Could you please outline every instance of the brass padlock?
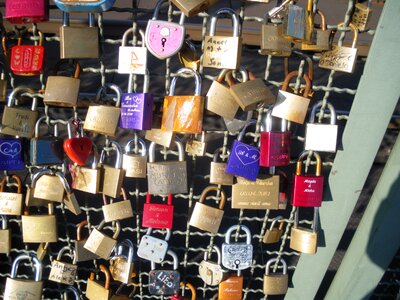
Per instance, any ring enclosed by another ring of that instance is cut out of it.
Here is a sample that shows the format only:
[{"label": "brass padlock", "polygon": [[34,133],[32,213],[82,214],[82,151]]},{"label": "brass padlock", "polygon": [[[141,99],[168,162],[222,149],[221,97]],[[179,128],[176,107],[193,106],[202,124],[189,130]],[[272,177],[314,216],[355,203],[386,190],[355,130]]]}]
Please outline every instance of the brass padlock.
[{"label": "brass padlock", "polygon": [[22,221],[22,234],[24,243],[44,243],[49,242],[49,243],[58,241],[57,226],[57,222],[56,217],[54,214],[54,207],[52,203],[48,203],[48,215],[29,215],[28,209],[26,208],[24,213],[21,217]]},{"label": "brass padlock", "polygon": [[199,264],[199,274],[204,283],[208,285],[215,286],[222,282],[225,276],[225,270],[222,268],[221,263],[221,252],[219,248],[215,245],[214,245],[211,250],[211,253],[213,249],[217,254],[217,262],[213,262],[209,261],[207,257],[208,255],[208,251],[204,251],[204,257],[203,261]]},{"label": "brass padlock", "polygon": [[76,262],[80,262],[97,259],[99,256],[87,250],[84,246],[87,240],[82,238],[81,233],[83,227],[88,224],[87,220],[85,220],[77,224],[77,236],[75,242],[75,256]]},{"label": "brass padlock", "polygon": [[[76,264],[75,255],[75,251],[71,251],[69,246],[65,246],[59,250],[56,260],[53,260],[51,264],[51,269],[48,280],[69,285],[74,285],[78,267]],[[73,260],[72,263],[66,263],[61,261],[63,254],[67,251],[72,253]]]},{"label": "brass padlock", "polygon": [[95,273],[91,272],[89,277],[87,281],[86,293],[86,297],[90,300],[107,300],[110,298],[111,294],[110,287],[110,283],[111,277],[109,271],[103,264],[99,265],[100,271],[105,274],[106,281],[105,282],[104,286],[101,285],[95,281]]},{"label": "brass padlock", "polygon": [[[288,287],[288,281],[287,264],[281,257],[278,261],[278,258],[273,258],[267,261],[264,277],[263,287],[263,291],[265,295],[277,295],[286,294]],[[277,263],[281,262],[283,270],[281,274],[276,272],[272,274],[270,272],[270,268],[273,263]]]},{"label": "brass padlock", "polygon": [[32,181],[31,186],[34,190],[33,197],[48,201],[61,203],[64,198],[64,192],[65,192],[63,183],[61,179],[57,175],[51,171],[52,172],[46,172],[49,170],[44,170],[37,173],[34,177]]},{"label": "brass padlock", "polygon": [[171,147],[172,143],[175,138],[175,133],[172,131],[165,131],[160,129],[154,128],[146,131],[145,138],[147,140],[163,146],[168,148]]},{"label": "brass padlock", "polygon": [[103,201],[104,205],[102,207],[103,212],[104,216],[104,220],[106,223],[114,221],[121,220],[133,217],[133,215],[132,206],[130,201],[127,196],[125,189],[121,188],[121,193],[123,196],[123,201],[116,202],[108,204],[106,196],[103,192]]},{"label": "brass padlock", "polygon": [[122,166],[125,171],[125,177],[130,178],[146,178],[147,170],[147,161],[148,157],[147,156],[146,145],[143,140],[138,138],[137,142],[141,149],[139,151],[140,155],[136,153],[132,153],[132,147],[135,143],[135,139],[129,140],[125,147],[125,152],[123,155],[122,162],[123,160]]},{"label": "brass padlock", "polygon": [[171,0],[172,3],[188,17],[194,16],[198,14],[198,13],[206,10],[211,6],[215,4],[218,0]]},{"label": "brass padlock", "polygon": [[319,207],[314,207],[314,215],[313,219],[312,228],[310,229],[302,227],[298,227],[298,215],[299,207],[296,207],[294,218],[294,225],[291,229],[290,240],[290,248],[296,251],[303,253],[311,254],[315,254],[317,250],[318,231],[317,227]]},{"label": "brass padlock", "polygon": [[56,172],[56,174],[62,182],[64,187],[65,192],[64,194],[63,201],[66,206],[73,214],[78,215],[82,212],[81,211],[79,204],[75,195],[71,189],[69,184],[63,173],[59,172]]},{"label": "brass padlock", "polygon": [[[131,283],[133,277],[137,276],[136,275],[134,268],[133,258],[134,254],[134,247],[132,241],[128,239],[126,239],[116,245],[116,254],[110,260],[110,265],[109,269],[112,276],[114,280],[127,284]],[[123,248],[125,247],[129,249],[127,254],[123,254]]]},{"label": "brass padlock", "polygon": [[267,229],[264,235],[263,239],[263,243],[268,244],[276,243],[279,242],[280,239],[282,234],[284,222],[282,221],[280,222],[279,227],[275,227],[276,223],[283,218],[281,217],[283,216],[278,216],[271,220],[271,225],[269,229]]},{"label": "brass padlock", "polygon": [[72,184],[72,188],[78,190],[89,193],[94,194],[98,194],[100,186],[101,171],[98,165],[98,157],[97,148],[93,143],[92,150],[93,160],[90,167],[80,166],[74,166],[71,170],[72,177],[73,179]]},{"label": "brass padlock", "polygon": [[[23,199],[22,190],[22,184],[20,179],[17,175],[13,175],[9,177],[4,177],[0,184],[0,215],[18,215],[18,216],[22,214]],[[5,192],[5,188],[9,182],[11,178],[15,180],[17,187],[17,192]]]},{"label": "brass padlock", "polygon": [[217,161],[219,156],[222,157],[228,158],[230,154],[229,150],[227,150],[226,155],[222,156],[223,154],[223,148],[221,147],[217,149],[216,149],[214,153],[213,160],[211,163],[210,170],[210,184],[231,185],[233,185],[233,175],[225,172],[226,167],[227,163],[225,162],[219,162]]},{"label": "brass padlock", "polygon": [[264,16],[264,22],[261,28],[261,40],[259,53],[263,55],[269,55],[282,57],[286,57],[291,55],[292,47],[291,41],[287,40],[282,36],[283,32],[283,26],[280,22],[280,19],[272,18],[269,17],[269,11]]},{"label": "brass padlock", "polygon": [[351,19],[351,23],[360,31],[365,31],[367,28],[368,22],[372,13],[371,4],[372,0],[368,0],[367,5],[367,6],[361,3],[357,3],[355,4],[353,13]]},{"label": "brass padlock", "polygon": [[316,29],[314,28],[313,32],[312,43],[302,43],[298,45],[299,49],[303,51],[325,51],[330,50],[331,46],[331,35],[332,31],[327,29],[327,27],[325,15],[322,11],[318,10],[315,13],[321,17],[321,22],[320,29]]},{"label": "brass padlock", "polygon": [[100,231],[104,226],[106,222],[103,220],[99,225],[97,229],[95,227],[90,234],[89,237],[83,247],[88,250],[102,258],[108,260],[117,242],[116,240],[120,232],[120,225],[119,221],[116,221],[115,226],[115,231],[112,238],[104,234]]},{"label": "brass padlock", "polygon": [[196,155],[197,156],[204,156],[206,152],[205,131],[202,131],[201,136],[201,140],[198,140],[197,134],[194,135],[194,137],[189,138],[187,142],[186,143],[185,149],[187,153],[192,155],[192,156]]},{"label": "brass padlock", "polygon": [[[217,186],[207,186],[203,191],[198,202],[196,203],[192,214],[190,220],[189,225],[208,232],[215,234],[218,232],[224,213],[224,209],[226,198],[225,192],[223,190],[219,190]],[[219,208],[215,208],[210,206],[205,205],[204,202],[206,199],[206,195],[211,191],[220,191],[221,193],[220,199]]]},{"label": "brass padlock", "polygon": [[0,253],[4,253],[8,255],[9,255],[11,248],[11,231],[8,227],[7,217],[4,215],[0,215],[0,217],[2,220],[2,226],[0,230]]},{"label": "brass padlock", "polygon": [[184,67],[192,69],[198,72],[199,72],[200,64],[200,58],[196,50],[195,46],[190,40],[186,39],[185,40],[181,48],[178,53],[178,58],[180,62]]}]

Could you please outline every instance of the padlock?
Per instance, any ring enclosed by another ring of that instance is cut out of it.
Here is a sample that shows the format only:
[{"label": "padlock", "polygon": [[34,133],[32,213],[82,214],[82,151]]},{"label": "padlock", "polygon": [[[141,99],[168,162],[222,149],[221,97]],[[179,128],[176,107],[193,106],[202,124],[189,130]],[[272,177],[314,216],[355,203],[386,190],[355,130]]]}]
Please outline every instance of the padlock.
[{"label": "padlock", "polygon": [[121,108],[121,115],[119,125],[122,128],[128,129],[145,130],[150,130],[152,125],[153,115],[153,96],[148,92],[149,86],[149,74],[147,68],[144,76],[143,93],[132,92],[132,87],[131,83],[132,79],[132,74],[129,76],[128,89],[127,93],[122,93]]},{"label": "padlock", "polygon": [[110,222],[114,221],[121,220],[133,217],[132,205],[131,204],[130,200],[129,200],[124,188],[121,188],[121,193],[123,197],[123,200],[118,202],[114,202],[109,204],[108,205],[106,196],[103,192],[103,201],[104,205],[102,207],[105,222]]},{"label": "padlock", "polygon": [[277,216],[271,220],[271,224],[269,228],[266,231],[263,238],[263,243],[268,244],[276,243],[279,242],[280,239],[282,234],[284,222],[282,221],[280,222],[279,227],[274,225],[282,219],[282,216]]},{"label": "padlock", "polygon": [[236,135],[251,119],[253,115],[253,111],[244,112],[240,107],[239,109],[233,120],[229,120],[225,118],[223,118],[223,120],[225,124],[226,130],[231,134]]},{"label": "padlock", "polygon": [[49,201],[61,203],[64,197],[64,186],[62,180],[54,173],[51,171],[47,173],[45,168],[44,171],[39,171],[35,177],[32,180],[31,186],[34,190],[33,197]]},{"label": "padlock", "polygon": [[37,258],[41,261],[43,261],[44,258],[47,253],[48,248],[50,244],[50,243],[45,242],[47,243],[40,243],[36,252]]},{"label": "padlock", "polygon": [[184,43],[182,47],[178,53],[178,58],[182,66],[188,68],[192,69],[198,72],[199,72],[200,66],[200,58],[199,54],[198,54],[195,46],[189,39],[185,39]]},{"label": "padlock", "polygon": [[173,219],[174,207],[172,203],[172,198],[173,198],[172,194],[168,194],[167,204],[162,203],[162,204],[151,203],[151,194],[147,193],[146,197],[146,201],[144,204],[143,210],[142,227],[147,227],[163,229],[172,229]]},{"label": "padlock", "polygon": [[300,50],[305,51],[325,51],[330,50],[331,46],[331,35],[332,31],[327,29],[325,14],[322,11],[318,10],[316,12],[321,18],[321,24],[319,29],[314,28],[313,33],[312,40],[312,44],[302,43],[296,46],[298,46]]},{"label": "padlock", "polygon": [[31,89],[25,86],[19,86],[13,90],[10,94],[8,98],[7,106],[4,107],[2,118],[2,124],[1,133],[4,134],[28,138],[30,138],[33,136],[36,122],[38,117],[37,104],[37,97],[33,97],[32,106],[30,110],[26,108],[18,107],[13,107],[17,96],[21,96],[25,93],[33,94],[36,92]]},{"label": "padlock", "polygon": [[199,264],[199,274],[204,283],[211,286],[215,286],[220,284],[224,278],[224,274],[225,272],[221,265],[221,252],[219,248],[215,245],[211,248],[217,253],[217,262],[213,262],[209,261],[207,257],[208,255],[208,251],[204,251],[204,257],[203,261]]},{"label": "padlock", "polygon": [[33,0],[7,0],[5,4],[5,17],[9,22],[13,24],[32,23],[36,23],[48,21],[49,17],[49,4],[47,0],[31,1]]},{"label": "padlock", "polygon": [[238,275],[230,275],[227,279],[223,280],[219,285],[218,292],[218,300],[242,300],[243,284],[243,277]]},{"label": "padlock", "polygon": [[[241,37],[241,29],[239,17],[234,10],[227,8],[220,8],[211,18],[210,22],[209,35],[206,35],[204,40],[203,55],[203,59],[202,63],[203,67],[207,67],[221,69],[237,69],[240,64],[242,40]],[[232,18],[233,26],[233,36],[217,36],[215,35],[217,19],[224,15],[228,15]]]},{"label": "padlock", "polygon": [[49,201],[43,199],[37,198],[34,197],[36,183],[39,178],[44,175],[53,175],[53,171],[49,169],[45,168],[42,169],[41,169],[37,172],[31,175],[31,183],[26,185],[27,191],[26,189],[25,204],[27,207],[38,206],[47,206],[49,202]]},{"label": "padlock", "polygon": [[215,4],[218,0],[171,0],[172,3],[188,17],[194,16],[198,14],[198,13],[206,10],[211,6]]},{"label": "padlock", "polygon": [[[279,206],[279,210],[286,210],[287,206],[288,198],[288,188],[289,184],[288,179],[286,173],[280,170],[279,169],[277,173],[280,177],[280,187]],[[275,173],[275,167],[270,167],[270,175],[272,169]]]},{"label": "padlock", "polygon": [[359,31],[363,31],[367,30],[368,21],[370,20],[370,15],[371,17],[372,11],[371,6],[372,0],[368,0],[367,5],[358,2],[355,4],[353,13],[351,18],[351,22]]},{"label": "padlock", "polygon": [[[0,215],[21,215],[22,211],[23,204],[22,185],[21,179],[16,175],[12,175],[12,176],[3,178],[0,185]],[[15,180],[17,187],[17,192],[5,192],[5,189],[11,178]]]},{"label": "padlock", "polygon": [[[15,299],[38,300],[42,299],[43,286],[42,275],[42,264],[34,254],[31,253],[27,254],[21,254],[17,256],[13,262],[12,267],[10,274],[6,281],[3,299],[8,300]],[[17,273],[20,262],[24,260],[32,260],[34,267],[34,279],[17,279]]]},{"label": "padlock", "polygon": [[101,232],[106,222],[104,220],[99,224],[98,228],[94,228],[90,234],[84,245],[84,248],[99,256],[101,258],[108,260],[117,242],[117,238],[120,232],[120,225],[119,221],[115,221],[115,231],[112,237],[110,237]]},{"label": "padlock", "polygon": [[0,215],[0,217],[2,220],[2,226],[0,230],[0,253],[3,253],[9,255],[9,254],[11,250],[11,241],[12,243],[11,236],[11,231],[8,227],[7,217],[4,215]]},{"label": "padlock", "polygon": [[85,220],[77,224],[77,236],[76,238],[74,247],[75,251],[75,258],[76,262],[80,262],[97,259],[99,256],[84,248],[85,242],[86,244],[87,239],[83,239],[81,236],[81,232],[83,227],[88,224],[87,220]]},{"label": "padlock", "polygon": [[326,152],[336,152],[337,139],[338,129],[338,125],[336,125],[336,112],[332,104],[326,102],[330,115],[330,124],[315,123],[316,111],[323,106],[323,100],[313,106],[310,117],[309,123],[307,123],[305,139],[305,150],[319,151]]},{"label": "padlock", "polygon": [[311,229],[298,226],[298,219],[299,207],[297,207],[294,216],[294,224],[291,229],[290,238],[290,248],[294,250],[302,253],[311,254],[315,254],[317,250],[318,234],[318,228],[317,228],[319,208],[314,206],[314,213],[312,225]]},{"label": "padlock", "polygon": [[[207,186],[202,192],[199,200],[195,205],[193,212],[190,219],[189,225],[208,232],[215,234],[218,232],[223,216],[224,212],[224,208],[226,200],[226,195],[224,191],[219,189],[215,186]],[[216,191],[221,193],[219,207],[217,208],[205,205],[204,203],[207,195],[210,191]]]},{"label": "padlock", "polygon": [[102,193],[109,197],[116,198],[121,194],[121,190],[123,182],[125,175],[125,171],[122,167],[122,149],[120,145],[115,141],[111,141],[110,143],[114,151],[115,149],[116,155],[115,163],[114,167],[110,166],[111,165],[104,164],[106,152],[103,148],[100,158],[100,164],[102,164],[102,177],[100,181],[101,185],[100,189]]},{"label": "padlock", "polygon": [[231,152],[228,158],[226,172],[233,175],[242,177],[255,182],[259,171],[260,164],[259,166],[260,153],[259,148],[254,146],[249,145],[242,142],[247,128],[256,124],[256,120],[250,120],[241,131],[234,143],[231,149]]},{"label": "padlock", "polygon": [[[73,118],[68,121],[67,127],[68,129],[68,139],[64,140],[63,147],[65,153],[71,161],[75,163],[79,166],[84,166],[86,161],[89,157],[92,151],[93,147],[93,143],[91,139],[83,135],[82,122],[79,118]],[[75,133],[72,132],[71,123],[75,124]]]},{"label": "padlock", "polygon": [[283,20],[283,37],[291,41],[307,43],[311,43],[314,24],[313,4],[313,0],[307,0],[307,7],[305,10],[303,7],[290,3],[288,6],[287,11]]},{"label": "padlock", "polygon": [[[184,289],[185,287],[189,289],[191,293],[191,300],[195,300],[197,299],[196,290],[194,286],[188,282],[184,283],[181,281],[179,285]],[[182,296],[177,293],[171,297],[171,300],[190,300],[187,298]]]},{"label": "padlock", "polygon": [[139,34],[141,38],[142,47],[136,46],[127,46],[128,42],[128,36],[135,33],[132,27],[124,32],[122,40],[122,44],[119,48],[118,71],[119,74],[138,74],[145,75],[147,72],[147,49],[145,43],[144,32],[141,30],[139,30]]},{"label": "padlock", "polygon": [[0,77],[0,103],[3,102],[5,102],[7,97],[7,84],[8,82],[6,76],[6,69],[5,65],[1,60],[0,63],[1,70]]},{"label": "padlock", "polygon": [[65,12],[103,12],[108,10],[114,5],[115,1],[116,0],[97,0],[93,1],[89,0],[54,0],[55,5],[61,10]]},{"label": "padlock", "polygon": [[94,194],[98,194],[100,186],[101,171],[98,165],[98,159],[97,148],[93,143],[92,148],[93,161],[90,168],[83,166],[78,166],[71,172],[73,180],[72,181],[72,188],[78,190],[89,193]]},{"label": "padlock", "polygon": [[270,167],[273,166],[287,166],[290,162],[290,142],[291,132],[287,128],[287,122],[285,119],[281,119],[281,126],[280,131],[273,130],[272,121],[271,110],[268,110],[266,114],[265,131],[260,132],[260,166]]},{"label": "padlock", "polygon": [[272,110],[272,116],[276,117],[300,124],[304,123],[305,118],[310,101],[308,97],[311,89],[311,82],[307,74],[302,75],[304,80],[305,80],[306,86],[304,90],[303,96],[297,95],[286,91],[289,86],[289,81],[293,78],[298,75],[298,71],[292,71],[286,76],[281,89],[279,90],[276,102]]},{"label": "padlock", "polygon": [[179,24],[173,22],[165,21],[158,20],[159,12],[162,4],[166,3],[166,0],[158,0],[156,5],[152,19],[148,20],[145,35],[145,40],[146,46],[150,53],[159,59],[165,59],[171,57],[177,53],[182,47],[185,35],[185,29],[184,25],[185,15],[181,13]]},{"label": "padlock", "polygon": [[147,130],[145,135],[145,139],[168,148],[171,147],[172,143],[175,138],[175,133],[172,131],[164,131],[160,129],[152,128],[151,130]]},{"label": "padlock", "polygon": [[[308,92],[308,98],[312,98],[314,91],[311,89],[313,80],[314,73],[313,66],[313,61],[312,57],[306,54],[305,53],[294,49],[292,52],[294,55],[298,56],[299,59],[306,62],[308,67],[307,73],[306,73],[311,84],[310,85],[310,89]],[[306,87],[299,86],[301,87],[300,88],[296,90],[295,86],[292,87],[289,85],[286,91],[291,93],[298,94],[302,94],[304,91]],[[285,79],[289,72],[289,58],[284,58]],[[297,70],[300,68],[300,64],[299,66],[296,66],[295,70]]]},{"label": "padlock", "polygon": [[58,241],[57,226],[57,222],[56,217],[54,214],[54,207],[52,203],[48,203],[48,215],[28,215],[28,209],[25,210],[24,215],[21,216],[22,222],[22,234],[24,243],[50,243]]},{"label": "padlock", "polygon": [[[50,165],[62,164],[64,159],[63,143],[64,141],[58,137],[58,126],[57,122],[54,126],[54,133],[52,137],[47,135],[39,137],[40,133],[40,127],[41,123],[47,122],[47,116],[43,116],[38,119],[35,126],[35,133],[34,137],[30,141],[30,164],[35,166]],[[49,130],[50,126],[46,124]]]},{"label": "padlock", "polygon": [[64,194],[63,201],[66,206],[73,214],[78,215],[82,212],[81,211],[79,204],[75,195],[71,189],[71,188],[68,182],[63,173],[59,172],[56,172],[56,174],[59,178],[63,184],[65,192]]},{"label": "padlock", "polygon": [[69,13],[63,11],[63,24],[60,28],[60,59],[70,59],[99,58],[99,28],[95,24],[95,17],[93,13],[88,14],[89,23],[89,27],[70,27]]},{"label": "padlock", "polygon": [[[248,227],[241,225],[232,225],[227,231],[225,235],[225,243],[222,244],[222,265],[226,268],[230,270],[243,270],[248,268],[252,265],[253,253],[253,246],[251,243],[251,233]],[[230,241],[231,235],[234,230],[243,230],[246,235],[246,243],[231,243]]]},{"label": "padlock", "polygon": [[75,300],[80,300],[80,295],[78,291],[75,287],[71,286],[67,286],[62,292],[62,300],[69,300],[68,293],[72,294],[73,295]]},{"label": "padlock", "polygon": [[311,152],[316,159],[316,168],[315,175],[306,174],[302,175],[302,170],[303,160],[309,155],[310,151],[305,150],[301,153],[297,162],[296,169],[296,173],[293,180],[292,199],[292,206],[309,207],[317,207],[321,206],[323,194],[323,190],[324,178],[321,174],[322,163],[321,158],[317,152]]},{"label": "padlock", "polygon": [[261,28],[261,43],[259,53],[263,55],[269,55],[281,57],[286,57],[291,55],[292,49],[292,45],[290,41],[282,37],[283,31],[283,26],[280,22],[280,19],[273,18],[269,18],[269,13],[267,12],[264,16],[264,22]]},{"label": "padlock", "polygon": [[160,194],[164,195],[182,193],[187,193],[187,167],[184,155],[184,149],[182,143],[178,141],[174,141],[178,149],[179,161],[163,161],[155,162],[155,149],[156,145],[153,141],[149,147],[149,161],[147,164],[148,190],[149,194]]},{"label": "padlock", "polygon": [[76,106],[78,100],[80,84],[80,78],[79,80],[80,70],[80,66],[77,60],[73,61],[74,71],[73,77],[66,76],[62,76],[58,75],[59,72],[62,65],[71,63],[67,60],[60,60],[54,68],[54,73],[50,76],[48,76],[44,95],[43,102],[48,105],[67,107],[72,107]]},{"label": "padlock", "polygon": [[96,101],[100,100],[106,88],[113,90],[116,94],[116,106],[102,105],[90,105],[88,109],[83,129],[86,130],[99,133],[108,136],[115,136],[118,127],[121,110],[120,107],[121,93],[122,95],[121,89],[115,84],[106,84],[97,91],[96,97]]},{"label": "padlock", "polygon": [[201,131],[201,140],[198,140],[198,135],[196,134],[195,133],[194,137],[189,138],[187,142],[186,143],[185,149],[188,154],[199,156],[204,156],[206,152],[205,131]]},{"label": "padlock", "polygon": [[152,295],[161,295],[166,296],[175,294],[179,292],[180,275],[178,269],[178,258],[176,254],[172,250],[168,250],[167,253],[169,255],[173,258],[173,270],[156,270],[155,263],[154,261],[151,261],[151,270],[149,273],[149,293]]},{"label": "padlock", "polygon": [[[353,33],[353,39],[351,47],[340,46],[333,45],[331,50],[321,53],[319,64],[320,68],[328,69],[338,71],[349,73],[353,73],[355,66],[357,58],[357,51],[356,45],[358,37],[358,30],[351,22],[348,26],[349,26]],[[344,25],[344,23],[341,23],[336,26],[340,27]]]},{"label": "padlock", "polygon": [[125,177],[130,178],[146,178],[147,170],[147,158],[148,160],[147,154],[146,145],[143,140],[138,138],[137,141],[138,145],[142,148],[139,150],[140,154],[131,152],[133,151],[132,147],[135,143],[135,139],[129,140],[125,147],[125,152],[122,159],[123,163],[122,166],[125,171]]},{"label": "padlock", "polygon": [[[69,246],[65,246],[59,250],[56,260],[53,260],[51,264],[51,268],[48,280],[69,285],[74,285],[78,267],[75,260],[75,251],[70,250]],[[66,251],[70,252],[70,256],[72,253],[72,263],[68,263],[61,261],[63,255]]]},{"label": "padlock", "polygon": [[[287,265],[285,261],[281,258],[280,259],[276,258],[273,258],[267,261],[264,277],[263,287],[263,291],[265,295],[277,295],[286,294],[288,287],[288,280]],[[283,270],[282,273],[275,272],[271,275],[270,268],[273,263],[278,263],[281,262]]]},{"label": "padlock", "polygon": [[[176,72],[176,76],[172,79],[170,87],[169,96],[164,97],[162,121],[161,126],[162,131],[163,130],[184,133],[190,133],[194,134],[201,133],[202,129],[202,124],[204,105],[204,98],[201,94],[201,79],[200,74],[192,69],[186,68],[181,68]],[[175,95],[175,87],[179,74],[189,75],[193,75],[195,80],[195,90],[194,95]]]},{"label": "padlock", "polygon": [[[219,162],[217,161],[219,156],[223,154],[223,149],[222,147],[215,150],[213,157],[213,161],[211,162],[210,171],[210,184],[231,185],[233,185],[233,175],[229,174],[225,172],[226,167],[226,163],[224,162]],[[228,157],[230,153],[228,149],[226,156],[227,155]]]},{"label": "padlock", "polygon": [[171,235],[171,231],[168,229],[166,229],[166,235],[164,240],[151,236],[152,228],[149,227],[146,232],[146,234],[142,237],[138,247],[137,256],[146,260],[154,262],[161,263],[164,259],[168,249],[168,241]]},{"label": "padlock", "polygon": [[[22,39],[21,35],[18,38],[18,44],[12,47],[11,51],[10,60],[10,70],[16,75],[26,76],[30,76],[39,75],[43,73],[44,61],[44,48],[42,45],[43,36],[41,32],[37,31],[39,35],[39,45],[21,45]],[[5,53],[8,49],[4,49]]]},{"label": "padlock", "polygon": [[[116,254],[110,260],[110,267],[109,267],[111,275],[114,280],[127,284],[131,283],[132,277],[135,277],[136,275],[134,268],[133,258],[134,254],[134,247],[132,241],[128,239],[126,239],[119,243],[118,243],[115,249],[117,249]],[[128,252],[125,256],[123,253],[123,249],[124,247],[128,248]]]},{"label": "padlock", "polygon": [[86,293],[85,296],[90,300],[106,300],[110,299],[111,294],[110,287],[111,276],[109,271],[104,265],[100,264],[99,267],[101,272],[105,274],[105,275],[106,280],[104,286],[99,284],[95,280],[95,273],[91,272],[89,277],[87,281]]}]

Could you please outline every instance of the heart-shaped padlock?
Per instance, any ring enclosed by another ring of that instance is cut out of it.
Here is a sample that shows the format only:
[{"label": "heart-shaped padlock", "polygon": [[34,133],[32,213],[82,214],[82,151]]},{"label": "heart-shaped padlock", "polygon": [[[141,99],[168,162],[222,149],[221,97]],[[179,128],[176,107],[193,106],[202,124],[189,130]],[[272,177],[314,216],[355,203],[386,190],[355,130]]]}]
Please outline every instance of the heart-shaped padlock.
[{"label": "heart-shaped padlock", "polygon": [[[88,137],[84,137],[82,133],[77,137],[72,137],[71,121],[68,124],[68,132],[69,138],[64,141],[63,146],[64,151],[71,161],[72,161],[80,166],[84,166],[86,161],[89,157],[91,153],[92,147],[92,141]],[[79,129],[80,125],[80,120],[75,120],[76,125]]]}]

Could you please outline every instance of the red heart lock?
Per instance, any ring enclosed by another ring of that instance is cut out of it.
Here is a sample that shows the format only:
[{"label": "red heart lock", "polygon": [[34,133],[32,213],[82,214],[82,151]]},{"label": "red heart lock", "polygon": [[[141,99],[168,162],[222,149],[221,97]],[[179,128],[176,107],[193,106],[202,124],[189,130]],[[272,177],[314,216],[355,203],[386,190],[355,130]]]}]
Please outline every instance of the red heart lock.
[{"label": "red heart lock", "polygon": [[84,166],[86,161],[89,157],[92,149],[92,140],[87,137],[79,137],[77,138],[70,138],[64,141],[63,147],[64,151],[71,161],[78,164],[80,166]]}]

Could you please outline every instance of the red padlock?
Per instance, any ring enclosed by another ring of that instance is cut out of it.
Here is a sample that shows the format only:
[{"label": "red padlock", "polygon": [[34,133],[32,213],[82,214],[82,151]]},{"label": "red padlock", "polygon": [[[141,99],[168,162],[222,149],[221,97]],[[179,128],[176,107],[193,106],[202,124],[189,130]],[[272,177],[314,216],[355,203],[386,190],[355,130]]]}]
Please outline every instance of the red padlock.
[{"label": "red padlock", "polygon": [[292,196],[292,205],[302,207],[320,207],[322,202],[323,188],[324,178],[321,174],[321,170],[322,164],[320,156],[317,152],[312,152],[312,153],[316,160],[316,171],[315,175],[301,175],[302,164],[302,160],[309,154],[309,151],[303,151],[300,156],[297,162],[296,171],[294,178]]},{"label": "red padlock", "polygon": [[143,213],[142,226],[147,227],[163,229],[172,229],[173,221],[173,217],[174,207],[172,204],[172,194],[168,194],[167,204],[160,204],[150,203],[151,199],[151,194],[147,192],[146,199],[146,203],[144,204]]},{"label": "red padlock", "polygon": [[84,166],[92,151],[93,145],[92,140],[87,137],[83,136],[83,132],[80,119],[73,119],[73,123],[77,129],[74,134],[72,133],[71,122],[68,122],[68,139],[64,140],[63,147],[64,151],[69,159],[80,166]]},{"label": "red padlock", "polygon": [[6,0],[5,3],[5,17],[9,22],[13,24],[32,23],[36,23],[41,22],[48,21],[49,17],[49,9],[48,0]]}]

